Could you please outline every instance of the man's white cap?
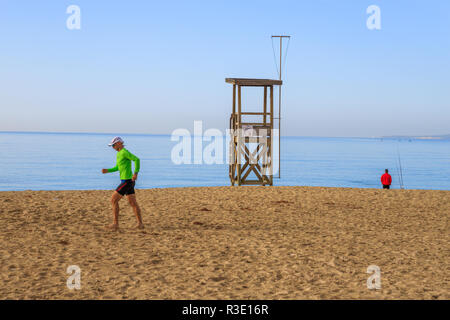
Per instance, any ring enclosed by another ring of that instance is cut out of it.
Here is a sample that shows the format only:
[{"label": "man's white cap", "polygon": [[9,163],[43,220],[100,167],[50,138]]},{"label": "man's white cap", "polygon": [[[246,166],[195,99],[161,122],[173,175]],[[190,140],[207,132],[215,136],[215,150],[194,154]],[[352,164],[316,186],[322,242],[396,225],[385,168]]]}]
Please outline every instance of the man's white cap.
[{"label": "man's white cap", "polygon": [[124,142],[122,138],[120,137],[117,137],[113,138],[109,144],[108,145],[108,146],[112,146],[116,143],[121,142],[123,143]]}]

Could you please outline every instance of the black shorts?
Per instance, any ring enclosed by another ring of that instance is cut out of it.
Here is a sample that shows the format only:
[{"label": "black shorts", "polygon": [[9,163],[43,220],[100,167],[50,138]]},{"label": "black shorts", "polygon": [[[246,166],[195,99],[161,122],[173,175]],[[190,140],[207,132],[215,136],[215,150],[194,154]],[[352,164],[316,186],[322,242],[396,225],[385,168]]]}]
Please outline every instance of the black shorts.
[{"label": "black shorts", "polygon": [[390,185],[383,185],[383,189],[390,189]]},{"label": "black shorts", "polygon": [[135,194],[134,185],[135,187],[135,181],[129,179],[127,180],[122,180],[121,184],[116,188],[116,191],[123,196],[126,195]]}]

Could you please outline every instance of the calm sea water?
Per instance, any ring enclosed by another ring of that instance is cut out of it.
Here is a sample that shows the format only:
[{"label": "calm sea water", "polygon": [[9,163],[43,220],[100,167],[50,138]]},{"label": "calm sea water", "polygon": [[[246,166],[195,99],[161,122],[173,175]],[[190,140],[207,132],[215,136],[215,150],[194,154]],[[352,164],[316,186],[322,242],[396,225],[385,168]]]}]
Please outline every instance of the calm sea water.
[{"label": "calm sea water", "polygon": [[[356,138],[323,138],[283,137],[281,143],[281,179],[274,179],[274,185],[319,186],[367,188],[380,188],[380,175],[389,167],[393,180],[393,188],[399,188],[398,151],[401,159],[404,185],[406,189],[433,189],[450,190],[450,140],[407,140]],[[119,173],[101,174],[101,168],[109,168],[115,165],[116,151],[106,145],[113,136],[109,134],[47,133],[0,133],[0,191],[19,190],[70,190],[113,189],[119,184]],[[126,148],[141,158],[141,169],[136,188],[184,187],[189,186],[229,186],[228,165],[175,165],[171,160],[171,150],[177,143],[170,140],[170,136],[144,135],[122,135],[126,143]]]}]

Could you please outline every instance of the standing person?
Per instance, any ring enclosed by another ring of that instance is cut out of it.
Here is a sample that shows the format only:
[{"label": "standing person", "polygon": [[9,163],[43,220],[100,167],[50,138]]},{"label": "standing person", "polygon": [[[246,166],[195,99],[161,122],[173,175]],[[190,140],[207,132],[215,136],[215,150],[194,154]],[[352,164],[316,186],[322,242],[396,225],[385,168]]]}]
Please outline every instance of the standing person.
[{"label": "standing person", "polygon": [[392,184],[392,178],[390,174],[388,173],[388,169],[385,169],[385,173],[381,176],[381,182],[383,186],[383,189],[390,189],[390,185]]},{"label": "standing person", "polygon": [[[140,167],[140,159],[124,148],[124,141],[119,137],[115,137],[109,145],[113,147],[117,152],[117,163],[115,167],[108,169],[102,169],[102,173],[105,174],[109,172],[114,172],[119,171],[120,175],[121,183],[116,189],[111,198],[112,208],[114,220],[112,225],[107,228],[117,231],[119,227],[118,217],[119,213],[119,202],[122,197],[126,195],[129,203],[133,208],[137,221],[137,228],[143,228],[143,224],[141,214],[141,210],[136,200],[134,187]],[[131,161],[133,161],[135,169],[133,175],[132,172]]]}]

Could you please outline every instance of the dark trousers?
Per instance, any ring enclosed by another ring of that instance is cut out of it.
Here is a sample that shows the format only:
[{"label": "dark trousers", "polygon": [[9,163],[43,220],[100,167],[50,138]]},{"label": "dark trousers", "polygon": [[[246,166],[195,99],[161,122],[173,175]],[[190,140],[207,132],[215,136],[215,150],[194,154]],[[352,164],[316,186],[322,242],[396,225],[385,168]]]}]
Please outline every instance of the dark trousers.
[{"label": "dark trousers", "polygon": [[383,185],[383,189],[390,189],[390,185]]}]

